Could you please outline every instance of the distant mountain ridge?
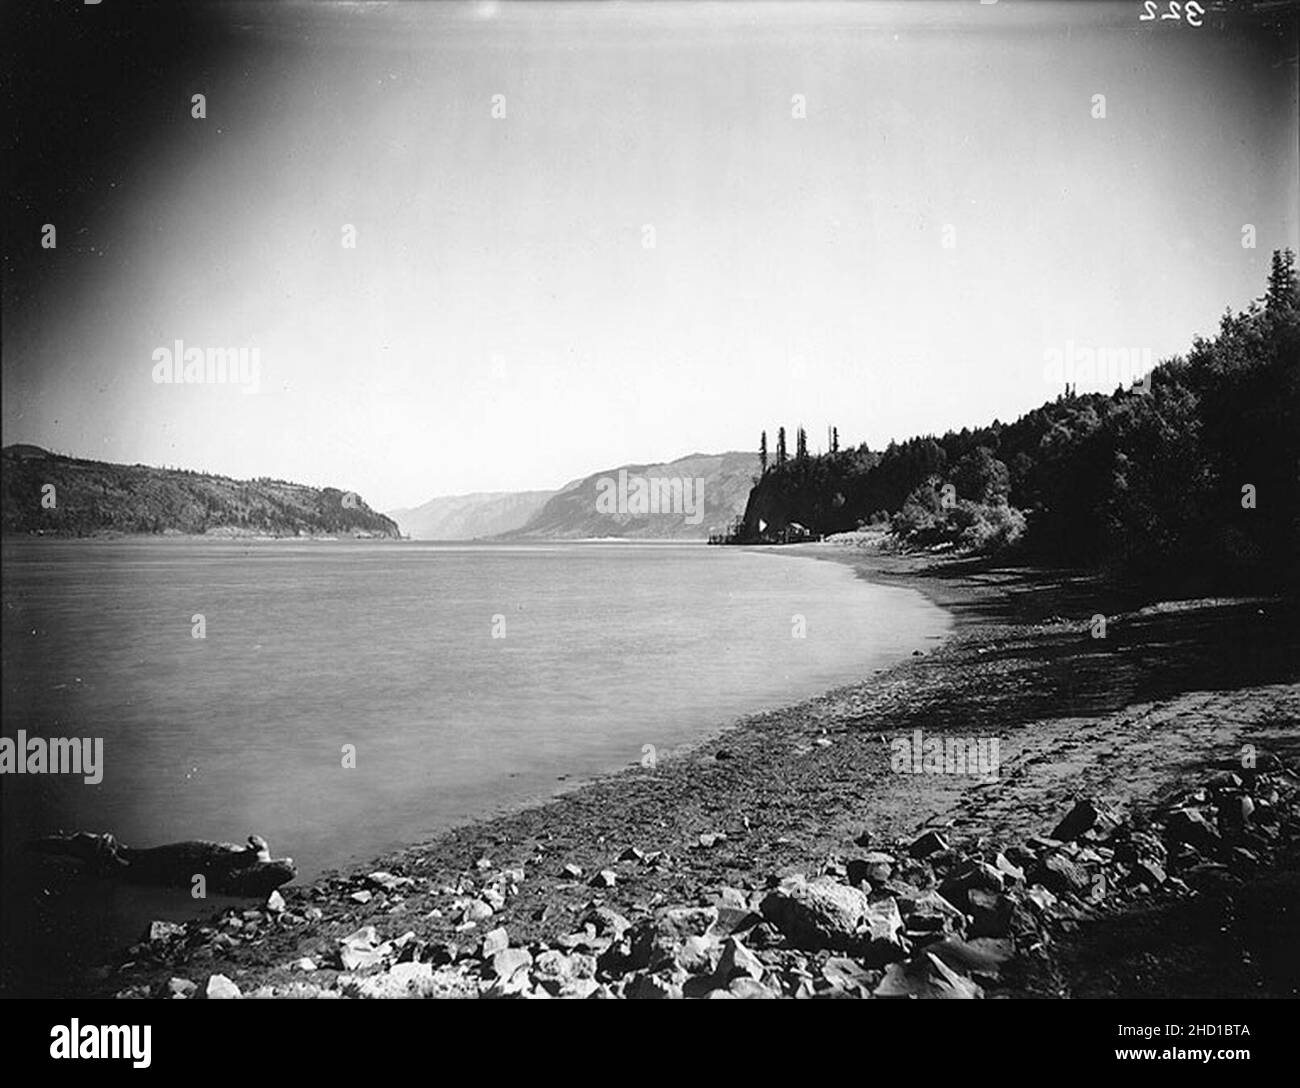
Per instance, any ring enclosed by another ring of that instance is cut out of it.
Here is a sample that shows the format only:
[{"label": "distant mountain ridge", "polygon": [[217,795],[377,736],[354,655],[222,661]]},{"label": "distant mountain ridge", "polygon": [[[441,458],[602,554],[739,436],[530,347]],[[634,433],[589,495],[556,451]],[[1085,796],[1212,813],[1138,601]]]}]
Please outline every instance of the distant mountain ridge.
[{"label": "distant mountain ridge", "polygon": [[388,516],[397,522],[402,532],[414,539],[451,541],[476,539],[495,536],[523,527],[555,492],[551,491],[527,491],[523,492],[485,492],[435,497],[417,507],[389,511]]},{"label": "distant mountain ridge", "polygon": [[[725,531],[742,514],[760,467],[757,453],[731,451],[718,454],[692,454],[669,462],[616,466],[570,482],[552,496],[524,526],[503,535],[508,539],[704,539],[712,533]],[[696,488],[702,490],[702,512],[686,514],[682,509],[655,513],[638,512],[634,503],[625,503],[626,511],[610,511],[610,498],[619,492],[636,494],[635,477],[648,481],[679,481],[688,503],[693,501]],[[626,473],[626,484],[621,484],[620,473]]]},{"label": "distant mountain ridge", "polygon": [[347,536],[369,538],[396,538],[401,535],[395,521],[371,509],[356,493],[265,478],[243,481],[213,474],[140,465],[123,465],[57,455],[30,444],[6,446],[0,453],[0,530],[6,535],[29,534],[83,536],[106,533],[153,534],[312,536]]}]

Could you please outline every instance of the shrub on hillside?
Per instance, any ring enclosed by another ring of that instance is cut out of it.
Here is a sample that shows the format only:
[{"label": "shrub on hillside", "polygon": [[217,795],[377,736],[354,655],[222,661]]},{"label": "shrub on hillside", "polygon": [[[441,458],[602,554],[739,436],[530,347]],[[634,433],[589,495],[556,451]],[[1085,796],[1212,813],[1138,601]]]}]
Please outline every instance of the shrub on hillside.
[{"label": "shrub on hillside", "polygon": [[957,542],[964,549],[981,553],[993,554],[1004,551],[1018,543],[1024,535],[1026,528],[1026,519],[1024,513],[1004,502],[959,504],[969,507],[969,522],[962,530]]}]

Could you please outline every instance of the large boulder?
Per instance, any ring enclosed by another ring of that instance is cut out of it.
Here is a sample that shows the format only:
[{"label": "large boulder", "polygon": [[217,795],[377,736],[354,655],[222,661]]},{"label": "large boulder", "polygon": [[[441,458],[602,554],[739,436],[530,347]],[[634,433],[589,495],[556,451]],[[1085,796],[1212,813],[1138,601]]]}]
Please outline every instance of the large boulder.
[{"label": "large boulder", "polygon": [[770,922],[796,947],[812,949],[824,948],[847,951],[856,949],[870,904],[867,894],[826,876],[809,882],[799,876],[788,880],[765,896],[761,906],[763,917]]},{"label": "large boulder", "polygon": [[1043,858],[1031,877],[1031,882],[1040,884],[1058,895],[1071,893],[1080,894],[1086,891],[1090,884],[1087,874],[1079,865],[1061,853],[1049,853]]},{"label": "large boulder", "polygon": [[[713,906],[669,908],[661,911],[653,918],[640,922],[622,936],[620,942],[611,947],[609,956],[602,957],[601,966],[607,970],[650,968],[654,972],[669,964],[681,965],[677,963],[689,938],[705,938],[719,919],[718,908]],[[699,970],[707,969],[701,964]]]},{"label": "large boulder", "polygon": [[910,962],[891,965],[873,994],[878,998],[944,999],[974,999],[982,997],[982,990],[976,983],[953,969],[938,956],[928,952],[923,952]]},{"label": "large boulder", "polygon": [[869,953],[881,963],[898,958],[904,953],[901,935],[903,924],[896,902],[891,898],[873,903],[863,891],[827,877],[821,877],[812,881],[796,878],[787,881],[767,895],[762,902],[762,914],[794,947],[863,953]]},{"label": "large boulder", "polygon": [[954,932],[964,928],[966,921],[964,913],[943,897],[938,891],[931,889],[923,892],[915,892],[899,899],[899,906],[909,930],[924,933],[937,933]]},{"label": "large boulder", "polygon": [[1193,808],[1176,809],[1170,814],[1166,824],[1166,836],[1171,842],[1188,844],[1207,856],[1213,856],[1222,844],[1222,839],[1216,827],[1209,821],[1201,810]]},{"label": "large boulder", "polygon": [[997,893],[1002,891],[1005,877],[1001,871],[981,860],[971,859],[957,867],[951,873],[940,885],[940,894],[951,903],[961,909],[968,909],[970,892],[981,891]]},{"label": "large boulder", "polygon": [[1077,802],[1051,833],[1051,838],[1064,842],[1077,840],[1090,831],[1098,835],[1104,835],[1114,831],[1120,824],[1118,817],[1108,806],[1092,799],[1084,799]]},{"label": "large boulder", "polygon": [[1007,936],[1011,931],[1012,920],[1015,904],[1009,897],[1003,894],[979,889],[971,889],[967,895],[967,904],[971,919],[969,936],[973,938],[999,938]]},{"label": "large boulder", "polygon": [[923,834],[911,844],[907,851],[911,857],[918,860],[922,860],[948,849],[948,844],[937,831],[931,830]]},{"label": "large boulder", "polygon": [[205,996],[209,999],[239,999],[242,995],[240,989],[234,982],[225,975],[217,973],[210,976],[205,989]]}]

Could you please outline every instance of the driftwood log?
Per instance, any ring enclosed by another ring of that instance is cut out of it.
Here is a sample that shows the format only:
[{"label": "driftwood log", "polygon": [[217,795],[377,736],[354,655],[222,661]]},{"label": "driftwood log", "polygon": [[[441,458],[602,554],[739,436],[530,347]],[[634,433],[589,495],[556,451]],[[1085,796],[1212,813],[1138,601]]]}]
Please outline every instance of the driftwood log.
[{"label": "driftwood log", "polygon": [[272,858],[268,844],[259,836],[251,835],[245,845],[201,840],[192,840],[148,848],[132,848],[120,843],[113,835],[79,832],[74,834],[48,836],[29,844],[36,852],[74,858],[97,875],[118,878],[132,884],[192,888],[194,876],[203,875],[208,890],[214,893],[238,896],[263,896],[294,878],[297,870],[291,858]]}]

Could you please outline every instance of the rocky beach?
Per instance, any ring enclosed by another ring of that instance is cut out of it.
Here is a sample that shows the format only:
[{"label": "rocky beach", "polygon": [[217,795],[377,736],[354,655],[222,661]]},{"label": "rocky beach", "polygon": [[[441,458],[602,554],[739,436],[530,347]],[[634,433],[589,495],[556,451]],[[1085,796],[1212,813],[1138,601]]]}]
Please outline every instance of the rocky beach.
[{"label": "rocky beach", "polygon": [[[366,864],[188,924],[158,922],[110,964],[90,967],[70,992],[103,997],[847,997],[1296,996],[1300,970],[1294,906],[1299,888],[1300,628],[1282,600],[1241,598],[1143,602],[1106,589],[1095,577],[822,544],[781,550],[851,564],[868,579],[918,589],[955,616],[952,636],[895,667],[801,704],[741,720],[711,742],[585,785],[547,804],[472,824]],[[961,765],[951,753],[983,741],[997,767]]]}]

